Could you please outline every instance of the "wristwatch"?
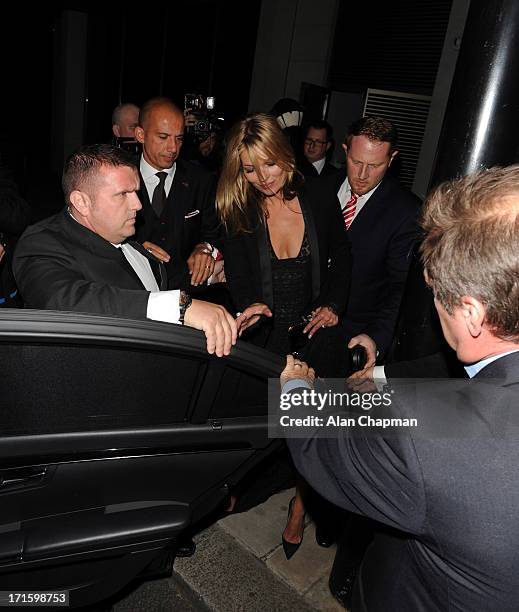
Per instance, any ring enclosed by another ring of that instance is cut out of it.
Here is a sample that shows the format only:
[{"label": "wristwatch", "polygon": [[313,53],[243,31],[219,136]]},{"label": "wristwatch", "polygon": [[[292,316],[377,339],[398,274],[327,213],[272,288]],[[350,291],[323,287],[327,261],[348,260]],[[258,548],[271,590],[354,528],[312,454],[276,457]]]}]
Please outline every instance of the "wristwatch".
[{"label": "wristwatch", "polygon": [[180,292],[179,305],[179,323],[184,326],[184,319],[187,308],[191,305],[192,299],[191,295],[185,291],[181,290]]}]

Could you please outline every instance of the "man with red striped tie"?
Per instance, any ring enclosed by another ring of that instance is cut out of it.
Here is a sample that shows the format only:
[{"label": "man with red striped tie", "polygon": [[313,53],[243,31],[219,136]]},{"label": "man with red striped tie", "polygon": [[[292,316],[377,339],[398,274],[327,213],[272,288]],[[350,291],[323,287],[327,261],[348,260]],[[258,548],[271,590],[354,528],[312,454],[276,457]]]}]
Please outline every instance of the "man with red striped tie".
[{"label": "man with red striped tie", "polygon": [[397,138],[396,128],[387,120],[380,117],[363,117],[349,127],[343,148],[346,154],[347,178],[335,178],[338,196],[353,255],[353,267],[349,302],[346,311],[344,324],[351,338],[350,347],[361,343],[368,351],[369,361],[373,364],[377,354],[382,359],[392,340],[400,303],[410,261],[408,255],[418,235],[416,219],[420,203],[418,198],[399,184],[387,171],[398,152],[396,148]]},{"label": "man with red striped tie", "polygon": [[[367,370],[377,360],[381,363],[392,341],[409,265],[413,246],[418,237],[417,217],[421,201],[387,172],[397,154],[397,132],[392,123],[382,117],[364,117],[354,122],[348,129],[343,148],[346,154],[346,176],[333,177],[350,243],[353,263],[349,299],[344,317],[343,324],[350,339],[348,346],[363,345],[368,354]],[[358,523],[352,514],[349,528],[342,535],[330,580],[330,590],[344,605],[348,604],[356,571],[372,532],[372,526]],[[318,521],[316,535],[319,542],[330,545],[334,538],[333,528],[338,524],[332,519],[334,512],[330,511],[326,521]],[[317,534],[321,522],[331,531]]]}]

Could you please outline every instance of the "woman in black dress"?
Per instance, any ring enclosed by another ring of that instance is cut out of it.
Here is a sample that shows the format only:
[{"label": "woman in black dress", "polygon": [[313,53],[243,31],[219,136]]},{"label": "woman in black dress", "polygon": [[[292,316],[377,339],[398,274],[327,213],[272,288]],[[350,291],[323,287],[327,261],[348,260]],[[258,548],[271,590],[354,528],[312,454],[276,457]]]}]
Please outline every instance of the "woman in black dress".
[{"label": "woman in black dress", "polygon": [[[226,231],[224,248],[226,281],[238,313],[237,322],[240,336],[246,331],[249,340],[283,356],[291,351],[289,328],[307,317],[303,330],[308,340],[300,355],[322,376],[342,376],[345,370],[346,343],[337,326],[347,300],[351,262],[345,229],[335,192],[319,182],[305,184],[296,170],[293,150],[274,118],[264,114],[254,114],[237,123],[229,132],[225,157],[217,191],[218,211]],[[300,496],[296,494],[283,537],[286,551],[295,551],[302,538],[304,509]]]}]

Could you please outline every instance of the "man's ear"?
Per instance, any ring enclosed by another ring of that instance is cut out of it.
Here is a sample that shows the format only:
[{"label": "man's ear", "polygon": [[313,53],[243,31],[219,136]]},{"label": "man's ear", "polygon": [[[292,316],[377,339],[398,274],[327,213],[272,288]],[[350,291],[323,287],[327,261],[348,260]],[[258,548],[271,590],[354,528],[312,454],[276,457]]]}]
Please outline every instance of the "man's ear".
[{"label": "man's ear", "polygon": [[135,137],[135,138],[139,143],[143,144],[144,142],[144,137],[145,133],[143,128],[141,126],[137,126],[134,133]]},{"label": "man's ear", "polygon": [[91,200],[89,196],[84,192],[77,190],[73,190],[70,195],[69,198],[71,206],[80,216],[87,216],[89,212],[91,205]]},{"label": "man's ear", "polygon": [[483,304],[478,300],[470,296],[462,296],[460,303],[460,307],[461,313],[468,331],[473,338],[477,338],[482,332],[486,314],[486,310]]},{"label": "man's ear", "polygon": [[344,143],[341,145],[343,150],[344,150],[345,154],[347,154],[348,148],[346,144]]},{"label": "man's ear", "polygon": [[332,145],[332,142],[330,141],[328,141],[326,147],[326,153],[329,150]]},{"label": "man's ear", "polygon": [[120,126],[117,124],[113,124],[112,126],[112,130],[115,137],[120,137],[121,135],[120,130]]},{"label": "man's ear", "polygon": [[389,164],[388,162],[388,167],[390,166],[394,159],[397,155],[399,153],[398,150],[396,150],[391,154]]}]

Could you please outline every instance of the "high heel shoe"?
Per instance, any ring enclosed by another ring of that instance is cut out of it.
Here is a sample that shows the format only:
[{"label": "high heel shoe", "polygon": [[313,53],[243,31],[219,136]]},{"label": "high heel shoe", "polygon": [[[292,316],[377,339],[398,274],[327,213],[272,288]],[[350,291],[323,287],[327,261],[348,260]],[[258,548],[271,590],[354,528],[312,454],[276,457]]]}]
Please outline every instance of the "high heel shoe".
[{"label": "high heel shoe", "polygon": [[[303,540],[304,530],[304,519],[305,515],[303,515],[303,532],[299,543],[293,543],[289,542],[282,536],[282,544],[285,555],[287,560],[288,560],[296,553],[300,546]],[[287,522],[290,518],[292,508],[296,497],[292,497],[289,503],[288,509]]]}]

